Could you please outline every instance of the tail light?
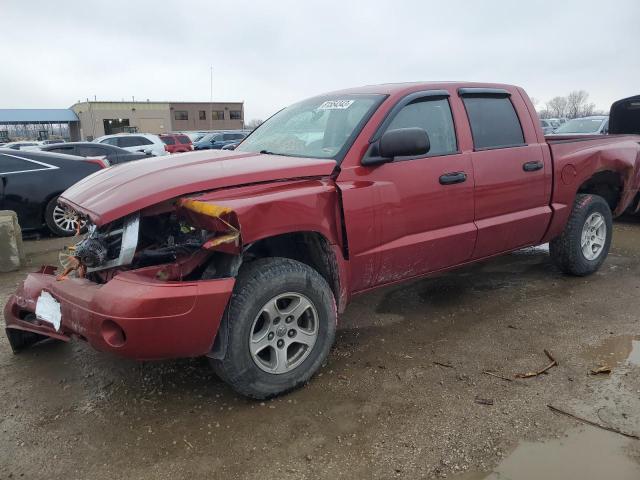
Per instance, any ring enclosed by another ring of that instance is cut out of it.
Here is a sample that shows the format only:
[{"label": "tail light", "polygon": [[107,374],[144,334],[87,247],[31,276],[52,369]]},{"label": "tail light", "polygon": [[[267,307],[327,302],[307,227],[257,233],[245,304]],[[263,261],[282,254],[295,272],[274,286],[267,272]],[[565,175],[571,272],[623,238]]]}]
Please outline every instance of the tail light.
[{"label": "tail light", "polygon": [[111,165],[110,164],[106,157],[88,157],[84,159],[86,162],[95,164],[99,165],[103,169],[108,167]]}]

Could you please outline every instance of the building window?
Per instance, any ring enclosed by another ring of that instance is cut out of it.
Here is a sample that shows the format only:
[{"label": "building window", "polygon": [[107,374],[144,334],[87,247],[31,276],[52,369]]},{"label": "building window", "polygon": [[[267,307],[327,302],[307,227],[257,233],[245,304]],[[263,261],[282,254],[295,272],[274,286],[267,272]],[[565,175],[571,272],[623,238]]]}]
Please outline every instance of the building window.
[{"label": "building window", "polygon": [[188,120],[188,111],[180,111],[176,110],[174,113],[174,119],[177,120]]},{"label": "building window", "polygon": [[206,111],[202,110],[200,110],[199,113],[199,120],[206,120]]},{"label": "building window", "polygon": [[237,110],[231,110],[230,113],[230,119],[233,120],[241,120],[242,118],[242,112]]},{"label": "building window", "polygon": [[224,120],[224,111],[212,111],[212,120]]}]

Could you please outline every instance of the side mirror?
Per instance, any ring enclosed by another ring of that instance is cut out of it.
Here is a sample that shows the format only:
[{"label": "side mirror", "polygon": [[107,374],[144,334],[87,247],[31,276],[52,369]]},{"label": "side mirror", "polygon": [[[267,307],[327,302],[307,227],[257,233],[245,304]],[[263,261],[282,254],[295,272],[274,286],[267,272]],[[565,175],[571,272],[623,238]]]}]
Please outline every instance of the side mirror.
[{"label": "side mirror", "polygon": [[380,155],[383,157],[392,158],[402,156],[414,156],[428,153],[430,146],[430,141],[427,133],[423,128],[406,128],[391,130],[384,133],[380,140],[379,147]]},{"label": "side mirror", "polygon": [[363,165],[376,165],[391,162],[396,157],[425,155],[430,149],[430,141],[427,133],[424,129],[415,127],[390,130],[384,133],[378,143],[378,155],[364,158],[362,162]]},{"label": "side mirror", "polygon": [[153,151],[151,148],[145,148],[144,150],[143,148],[143,153],[147,155],[152,155]]}]

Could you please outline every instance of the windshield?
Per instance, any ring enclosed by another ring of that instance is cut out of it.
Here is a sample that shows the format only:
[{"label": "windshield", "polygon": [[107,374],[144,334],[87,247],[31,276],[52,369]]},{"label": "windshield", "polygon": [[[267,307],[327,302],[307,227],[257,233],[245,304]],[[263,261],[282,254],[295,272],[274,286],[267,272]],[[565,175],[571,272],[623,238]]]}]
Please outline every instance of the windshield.
[{"label": "windshield", "polygon": [[582,133],[597,133],[600,127],[605,120],[603,119],[594,119],[581,118],[577,119],[573,119],[567,122],[558,128],[555,133],[559,134]]},{"label": "windshield", "polygon": [[341,95],[316,97],[293,105],[277,113],[259,127],[237,147],[235,151],[269,153],[290,156],[325,158],[336,158],[345,153],[370,116],[385,97],[381,95],[352,95]]}]

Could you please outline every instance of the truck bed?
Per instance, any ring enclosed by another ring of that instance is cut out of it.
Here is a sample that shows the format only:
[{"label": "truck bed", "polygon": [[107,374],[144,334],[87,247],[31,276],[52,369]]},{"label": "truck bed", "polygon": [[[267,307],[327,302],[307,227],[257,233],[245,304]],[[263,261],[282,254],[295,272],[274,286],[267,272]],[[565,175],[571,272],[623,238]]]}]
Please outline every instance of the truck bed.
[{"label": "truck bed", "polygon": [[[601,176],[614,176],[619,186],[620,200],[616,202],[610,202],[614,216],[620,215],[632,205],[636,210],[636,200],[640,186],[640,135],[620,134],[622,135],[580,135],[546,136],[545,139],[553,159],[553,187],[551,205],[554,212],[553,219],[545,238],[550,239],[560,234],[570,213],[575,197],[585,186],[585,182],[596,173]],[[606,198],[608,192],[604,191],[600,194]]]}]

